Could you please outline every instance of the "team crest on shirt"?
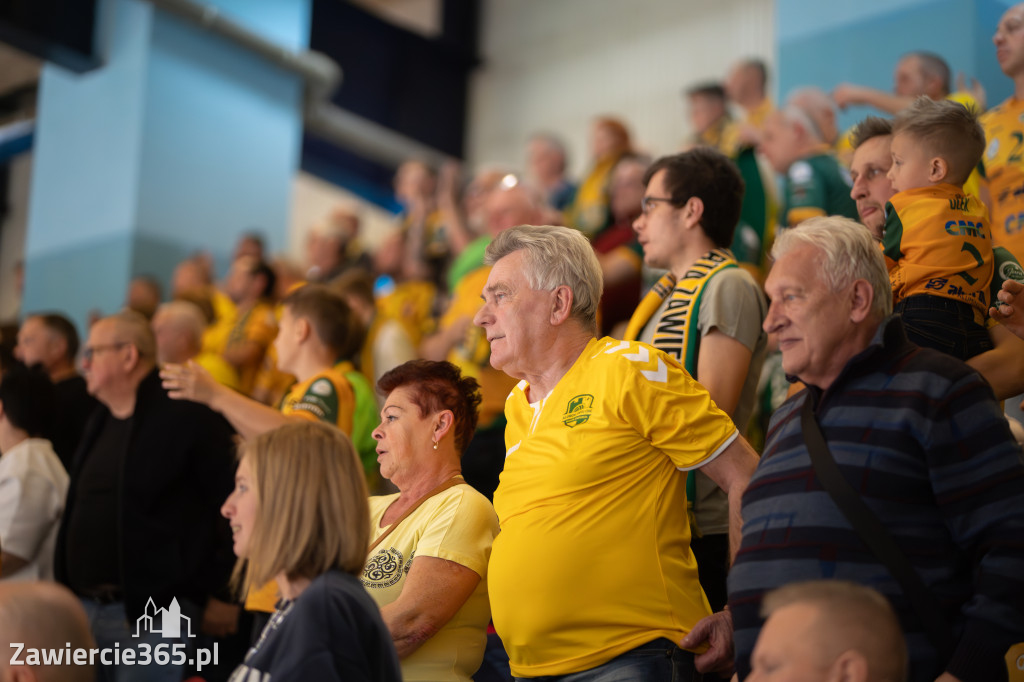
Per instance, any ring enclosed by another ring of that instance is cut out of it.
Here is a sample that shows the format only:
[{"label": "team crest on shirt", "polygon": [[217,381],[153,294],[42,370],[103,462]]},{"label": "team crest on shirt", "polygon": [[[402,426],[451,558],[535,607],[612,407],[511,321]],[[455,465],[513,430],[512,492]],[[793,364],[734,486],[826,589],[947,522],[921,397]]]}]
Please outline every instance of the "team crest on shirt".
[{"label": "team crest on shirt", "polygon": [[320,379],[313,383],[310,388],[310,391],[315,394],[321,396],[326,396],[331,394],[333,390],[331,383],[328,379]]},{"label": "team crest on shirt", "polygon": [[593,410],[593,405],[594,397],[589,394],[581,394],[573,398],[568,402],[567,407],[562,420],[565,425],[572,428],[588,421]]}]

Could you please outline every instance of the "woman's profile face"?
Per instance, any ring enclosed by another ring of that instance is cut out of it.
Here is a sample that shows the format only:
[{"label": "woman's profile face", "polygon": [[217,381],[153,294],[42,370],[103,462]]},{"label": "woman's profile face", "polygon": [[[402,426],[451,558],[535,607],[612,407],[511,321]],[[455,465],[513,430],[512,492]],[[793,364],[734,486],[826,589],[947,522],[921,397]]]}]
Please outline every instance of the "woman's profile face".
[{"label": "woman's profile face", "polygon": [[254,479],[248,456],[242,458],[236,473],[234,489],[225,502],[221,510],[222,515],[229,520],[232,532],[234,553],[241,558],[247,556],[248,546],[257,514],[258,504]]},{"label": "woman's profile face", "polygon": [[406,386],[400,386],[390,393],[381,412],[382,422],[373,432],[373,436],[377,441],[378,462],[380,466],[381,475],[394,483],[401,489],[403,482],[415,477],[417,457],[433,449],[433,416],[420,417],[420,409],[412,400],[412,391]]}]

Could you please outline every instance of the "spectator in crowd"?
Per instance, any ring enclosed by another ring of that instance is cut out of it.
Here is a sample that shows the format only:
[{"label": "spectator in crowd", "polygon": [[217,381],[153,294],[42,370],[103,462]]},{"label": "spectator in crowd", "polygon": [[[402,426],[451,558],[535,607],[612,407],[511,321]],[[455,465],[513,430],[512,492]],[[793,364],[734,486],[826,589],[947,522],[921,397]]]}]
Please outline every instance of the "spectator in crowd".
[{"label": "spectator in crowd", "polygon": [[[648,267],[668,270],[635,311],[622,339],[646,342],[674,357],[705,388],[716,405],[731,417],[742,435],[746,433],[755,404],[758,381],[768,339],[761,326],[767,310],[764,295],[749,273],[739,267],[728,248],[739,216],[744,187],[737,168],[726,156],[711,148],[696,148],[685,153],[659,159],[645,173],[644,211],[634,224]],[[691,547],[697,561],[701,585],[714,612],[722,609],[726,602],[726,576],[729,564],[729,511],[727,495],[701,470],[688,472],[687,497],[691,519]]]},{"label": "spectator in crowd", "polygon": [[598,117],[592,125],[590,142],[592,166],[578,188],[573,203],[565,212],[567,224],[579,230],[589,237],[595,235],[609,224],[611,219],[610,208],[609,185],[613,169],[621,157],[631,152],[632,148],[629,132],[624,123],[612,117]]},{"label": "spectator in crowd", "polygon": [[[854,148],[851,166],[851,178],[853,182],[851,197],[855,199],[860,220],[871,232],[876,240],[881,241],[885,223],[885,206],[896,192],[888,176],[892,161],[890,146],[892,135],[892,123],[887,118],[867,117],[851,130],[851,140]],[[1024,339],[1019,339],[1008,326],[998,324],[989,327],[988,332],[994,349],[973,356],[968,362],[991,384],[997,399],[1003,400],[1024,392]],[[994,276],[989,299],[995,301],[1004,279]],[[997,261],[1004,256],[997,247],[995,254]],[[999,321],[998,311],[991,315]]]},{"label": "spectator in crowd", "polygon": [[[155,341],[147,320],[131,310],[102,319],[92,326],[82,358],[89,390],[103,405],[91,420],[71,471],[71,483],[58,537],[55,564],[56,577],[81,597],[98,646],[125,649],[176,643],[153,632],[134,638],[128,626],[142,616],[148,599],[166,609],[174,599],[201,632],[219,637],[236,631],[239,608],[229,604],[226,589],[232,563],[227,529],[216,521],[220,504],[231,488],[233,432],[227,422],[209,408],[192,402],[171,400],[161,386],[155,363]],[[147,680],[162,675],[181,675],[182,665],[154,665],[145,674]],[[127,666],[103,666],[110,677]]]},{"label": "spectator in crowd", "polygon": [[[836,216],[806,223],[779,236],[772,253],[776,259],[765,288],[772,301],[764,328],[778,337],[786,373],[807,385],[774,413],[765,451],[743,498],[744,537],[729,576],[730,610],[703,622],[690,643],[727,633],[730,616],[735,628],[736,666],[743,680],[760,626],[759,607],[766,592],[794,581],[829,577],[870,585],[890,599],[907,636],[912,681],[959,680],[966,682],[1005,679],[1004,653],[1011,644],[1024,639],[1024,591],[1017,567],[1024,558],[1024,464],[991,390],[977,374],[955,358],[908,343],[900,319],[890,316],[892,301],[883,258],[867,228]],[[874,518],[881,530],[861,535],[821,483],[827,463],[835,462],[852,498],[866,505],[865,518]],[[869,545],[886,531],[922,585],[923,598],[917,600]],[[707,668],[726,658],[724,637],[700,660]],[[822,446],[813,443],[820,428]]]},{"label": "spectator in crowd", "polygon": [[1017,140],[1024,139],[1024,123],[1020,120],[1024,113],[1024,4],[1016,4],[1005,11],[999,22],[993,41],[996,47],[996,56],[1003,73],[1013,81],[1014,94],[982,116],[980,121],[984,129],[987,145],[982,161],[984,167],[983,198],[988,207],[991,220],[993,244],[1007,248],[1019,261],[1024,259],[1024,194],[1018,190],[1024,183],[1024,161],[1016,147]]},{"label": "spectator in crowd", "polygon": [[[490,350],[484,331],[472,324],[472,319],[481,306],[481,293],[492,268],[482,262],[458,283],[453,292],[450,304],[439,320],[437,333],[424,340],[420,347],[420,353],[423,358],[436,361],[447,360],[457,366],[466,376],[472,376],[480,382],[482,400],[476,434],[462,456],[462,470],[467,482],[490,499],[493,495],[505,459],[504,416],[505,400],[516,381],[489,364]],[[487,244],[511,227],[536,221],[541,215],[542,200],[532,188],[520,183],[492,193],[485,205],[488,225]]]},{"label": "spectator in crowd", "polygon": [[51,425],[49,436],[52,444],[65,469],[70,470],[73,456],[80,442],[89,418],[99,404],[87,391],[85,379],[76,371],[75,360],[79,347],[79,338],[73,323],[63,315],[56,313],[41,313],[28,316],[17,333],[18,343],[14,353],[28,366],[39,365],[44,369],[54,386],[55,403],[49,408],[58,417]]},{"label": "spectator in crowd", "polygon": [[841,135],[838,126],[838,117],[834,101],[820,88],[812,86],[806,86],[791,91],[787,97],[786,106],[795,106],[806,112],[823,141],[837,158],[843,168],[848,167],[852,148],[846,135]]},{"label": "spectator in crowd", "polygon": [[222,356],[202,351],[202,337],[205,330],[206,322],[202,312],[196,304],[182,300],[162,304],[157,310],[151,322],[156,342],[158,365],[173,364],[184,364],[192,360],[202,367],[219,383],[229,388],[238,390],[238,375],[234,368]]},{"label": "spectator in crowd", "polygon": [[833,90],[832,96],[837,105],[843,109],[858,105],[870,106],[890,114],[895,114],[907,107],[918,97],[925,96],[933,100],[952,99],[980,113],[985,107],[985,93],[978,81],[972,79],[972,88],[967,92],[962,86],[956,93],[951,93],[951,70],[945,60],[937,54],[924,51],[914,51],[906,54],[899,60],[893,74],[894,89],[892,93],[864,86],[842,83]]},{"label": "spectator in crowd", "polygon": [[591,241],[601,267],[603,279],[603,288],[599,311],[601,335],[614,335],[613,330],[620,329],[628,320],[639,301],[642,284],[642,251],[632,227],[633,223],[641,213],[644,190],[643,176],[652,159],[644,155],[628,154],[621,158],[613,171],[609,189],[611,210],[613,222],[593,237]]},{"label": "spectator in crowd", "polygon": [[138,312],[150,320],[162,300],[162,288],[155,278],[147,275],[134,277],[130,282],[125,302],[125,308]]},{"label": "spectator in crowd", "polygon": [[96,669],[87,662],[81,665],[49,664],[44,661],[27,663],[29,650],[86,651],[95,648],[87,618],[80,603],[66,587],[50,582],[18,583],[0,583],[0,641],[21,644],[24,648],[19,657],[23,664],[11,663],[13,649],[6,650],[4,656],[0,656],[0,679],[4,682],[94,682]]},{"label": "spectator in crowd", "polygon": [[274,313],[271,297],[275,287],[275,275],[266,263],[244,257],[234,262],[224,284],[224,291],[233,303],[233,312],[230,317],[219,318],[204,339],[204,347],[208,350],[221,355],[238,371],[240,392],[247,395],[252,391],[266,352],[277,334],[277,323]]},{"label": "spectator in crowd", "polygon": [[38,369],[11,368],[0,379],[0,579],[53,580],[53,558],[57,533],[68,488],[68,475],[45,435],[53,418],[54,388],[45,373]]},{"label": "spectator in crowd", "polygon": [[284,682],[314,680],[329,682],[348,680],[374,680],[398,682],[402,679],[390,637],[374,604],[357,580],[366,558],[370,525],[366,489],[360,466],[348,437],[326,424],[304,422],[286,425],[258,436],[243,445],[233,491],[222,506],[222,513],[229,521],[237,557],[236,582],[252,590],[272,579],[278,585],[283,601],[231,679],[239,680],[262,679]]},{"label": "spectator in crowd", "polygon": [[253,230],[242,233],[237,240],[232,259],[234,261],[242,257],[249,257],[259,261],[266,260],[265,243],[263,235],[258,231]]},{"label": "spectator in crowd", "polygon": [[379,425],[375,432],[382,476],[391,481],[400,492],[370,499],[371,549],[361,581],[379,606],[401,661],[404,680],[454,679],[469,682],[482,661],[489,615],[487,573],[491,544],[499,526],[490,502],[466,483],[460,474],[460,458],[473,435],[480,398],[477,381],[464,376],[451,363],[416,360],[385,373],[377,387],[386,397]]},{"label": "spectator in crowd", "polygon": [[891,606],[881,594],[871,588],[840,580],[794,583],[773,591],[764,598],[761,615],[766,620],[753,651],[750,682],[799,682],[803,680],[843,680],[849,682],[906,682],[907,649],[900,624]]},{"label": "spectator in crowd", "polygon": [[559,211],[565,211],[574,201],[577,187],[567,178],[568,157],[564,144],[555,135],[548,133],[535,133],[530,138],[527,145],[527,175],[530,181],[544,193],[547,204]]},{"label": "spectator in crowd", "polygon": [[734,154],[739,143],[737,138],[738,130],[731,118],[727,105],[725,88],[718,82],[707,82],[692,86],[685,91],[691,128],[691,145],[712,147],[728,155]]},{"label": "spectator in crowd", "polygon": [[595,255],[583,235],[570,228],[522,226],[503,231],[487,249],[492,267],[474,323],[483,327],[491,344],[491,365],[521,381],[506,400],[506,461],[494,502],[502,530],[495,540],[488,574],[494,625],[509,654],[515,677],[553,676],[555,680],[588,670],[593,677],[615,673],[619,679],[688,679],[693,673],[693,655],[675,644],[708,610],[689,544],[689,525],[680,510],[686,506],[685,477],[678,470],[702,467],[730,496],[730,531],[739,534],[739,498],[757,459],[726,414],[714,406],[705,390],[668,354],[638,343],[594,338],[602,275]]},{"label": "spectator in crowd", "polygon": [[775,171],[782,176],[782,203],[777,223],[783,227],[792,227],[812,216],[838,215],[856,218],[856,206],[850,195],[849,175],[840,166],[829,150],[822,133],[812,119],[812,115],[798,100],[769,115],[765,124],[760,149]]},{"label": "spectator in crowd", "polygon": [[331,211],[329,215],[315,224],[308,235],[307,250],[308,269],[306,275],[307,281],[325,283],[337,277],[351,267],[368,267],[370,262],[369,257],[362,249],[359,243],[360,218],[353,210],[342,206]]},{"label": "spectator in crowd", "polygon": [[747,58],[739,61],[732,66],[724,83],[724,87],[729,100],[741,110],[743,116],[740,122],[738,133],[740,144],[748,146],[760,145],[762,132],[767,118],[774,108],[767,94],[767,67],[762,60],[755,58]]},{"label": "spectator in crowd", "polygon": [[965,360],[992,347],[985,324],[994,258],[986,209],[977,198],[962,189],[965,181],[981,158],[985,145],[984,134],[974,114],[956,102],[932,100],[922,96],[895,118],[890,148],[893,161],[888,176],[896,193],[889,200],[883,243],[896,312],[901,316],[909,340],[921,346],[934,348]]}]

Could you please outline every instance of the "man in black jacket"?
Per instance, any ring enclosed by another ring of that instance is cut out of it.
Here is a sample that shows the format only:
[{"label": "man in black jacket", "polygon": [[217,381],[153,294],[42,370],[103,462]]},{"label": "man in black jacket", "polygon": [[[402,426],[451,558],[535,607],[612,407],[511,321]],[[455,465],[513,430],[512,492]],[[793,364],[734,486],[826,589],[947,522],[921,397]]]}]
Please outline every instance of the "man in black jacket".
[{"label": "man in black jacket", "polygon": [[[86,429],[71,471],[72,480],[57,542],[55,574],[82,599],[98,648],[120,646],[122,651],[149,642],[151,646],[176,641],[155,634],[156,609],[183,613],[180,642],[187,644],[199,631],[213,635],[229,634],[237,625],[238,608],[222,601],[233,562],[229,526],[220,518],[219,508],[233,487],[233,431],[224,419],[202,404],[171,400],[161,386],[155,361],[155,340],[146,319],[136,313],[126,312],[102,319],[92,327],[83,357],[89,392],[102,403]],[[142,679],[181,679],[182,666],[136,665],[132,671]]]}]

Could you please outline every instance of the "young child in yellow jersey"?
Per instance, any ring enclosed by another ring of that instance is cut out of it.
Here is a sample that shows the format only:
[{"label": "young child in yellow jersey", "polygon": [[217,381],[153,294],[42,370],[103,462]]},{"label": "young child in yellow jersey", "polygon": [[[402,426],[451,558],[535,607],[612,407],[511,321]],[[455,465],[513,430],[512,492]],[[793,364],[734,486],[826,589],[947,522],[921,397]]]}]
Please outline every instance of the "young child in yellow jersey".
[{"label": "young child in yellow jersey", "polygon": [[992,347],[986,327],[989,287],[993,274],[993,254],[987,210],[977,197],[963,191],[963,184],[980,160],[986,141],[975,114],[956,102],[921,97],[894,119],[891,149],[893,163],[888,175],[896,191],[887,204],[883,243],[894,299],[894,311],[902,317],[909,339],[920,346],[934,348],[965,360]]}]

